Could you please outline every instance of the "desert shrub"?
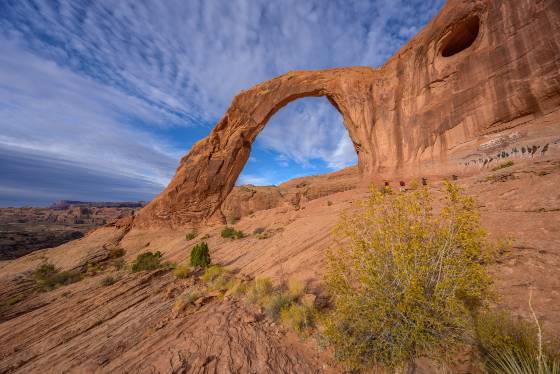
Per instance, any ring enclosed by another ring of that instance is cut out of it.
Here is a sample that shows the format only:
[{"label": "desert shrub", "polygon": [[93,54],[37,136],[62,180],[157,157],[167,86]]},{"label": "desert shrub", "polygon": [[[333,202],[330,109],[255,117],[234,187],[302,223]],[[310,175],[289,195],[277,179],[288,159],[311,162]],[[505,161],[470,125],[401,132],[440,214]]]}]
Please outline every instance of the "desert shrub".
[{"label": "desert shrub", "polygon": [[332,206],[333,204],[333,202],[329,200],[328,202],[327,200],[327,206]]},{"label": "desert shrub", "polygon": [[290,278],[287,283],[287,287],[289,295],[293,298],[291,299],[296,299],[300,297],[305,294],[306,290],[306,286],[305,283],[300,280],[294,278]]},{"label": "desert shrub", "polygon": [[288,307],[292,302],[292,298],[288,294],[281,292],[277,292],[265,298],[262,301],[264,310],[266,315],[270,318],[275,321],[279,321],[281,310]]},{"label": "desert shrub", "polygon": [[211,262],[208,246],[206,242],[201,242],[193,247],[191,251],[190,258],[190,263],[192,267],[198,267],[205,268],[209,266]]},{"label": "desert shrub", "polygon": [[253,231],[253,235],[257,235],[262,234],[267,230],[263,227],[258,227]]},{"label": "desert shrub", "polygon": [[283,324],[288,327],[292,329],[301,336],[305,335],[309,328],[313,327],[313,310],[304,305],[293,303],[288,306],[283,308],[280,313],[280,319]]},{"label": "desert shrub", "polygon": [[208,268],[202,276],[201,279],[207,284],[208,288],[215,290],[224,291],[234,287],[235,283],[235,280],[231,272],[224,268],[217,265],[215,265]]},{"label": "desert shrub", "polygon": [[514,162],[510,160],[511,161],[504,162],[506,163],[501,163],[501,164],[493,168],[492,171],[498,171],[498,170],[510,167],[514,165]]},{"label": "desert shrub", "polygon": [[326,285],[333,298],[334,308],[325,319],[324,333],[335,349],[335,357],[348,367],[353,369],[378,365],[392,368],[401,367],[420,355],[437,355],[463,340],[465,333],[472,326],[471,314],[485,299],[491,281],[483,265],[488,246],[473,199],[463,195],[458,187],[446,181],[446,192],[441,211],[436,215],[432,210],[432,197],[426,188],[406,193],[395,191],[392,196],[373,190],[370,197],[352,216],[344,216],[336,232],[347,243],[329,251],[327,257]]},{"label": "desert shrub", "polygon": [[65,271],[61,272],[52,264],[48,263],[44,263],[37,268],[33,273],[33,277],[39,289],[43,291],[48,291],[60,286],[67,285],[80,281],[82,279],[82,275],[78,272],[74,271]]},{"label": "desert shrub", "polygon": [[54,265],[55,264],[48,263],[44,263],[34,270],[33,275],[34,279],[39,282],[43,280],[46,280],[52,278],[58,271]]},{"label": "desert shrub", "polygon": [[8,298],[5,304],[8,305],[14,305],[24,300],[28,295],[25,293],[18,293]]},{"label": "desert shrub", "polygon": [[254,230],[253,235],[258,239],[265,239],[269,238],[273,236],[275,232],[274,230],[267,230],[267,229],[263,227],[259,227]]},{"label": "desert shrub", "polygon": [[191,269],[189,266],[185,265],[178,265],[174,270],[174,274],[176,277],[177,278],[181,279],[188,278],[188,277],[190,274]]},{"label": "desert shrub", "polygon": [[132,272],[144,271],[149,270],[153,270],[162,267],[161,261],[162,253],[158,251],[154,253],[152,252],[146,252],[138,255],[134,261],[132,262],[131,267]]},{"label": "desert shrub", "polygon": [[240,239],[245,237],[245,235],[242,231],[238,230],[235,230],[233,227],[227,226],[221,231],[221,235],[223,238]]},{"label": "desert shrub", "polygon": [[560,353],[558,345],[553,343],[543,344],[538,325],[519,319],[515,319],[505,312],[493,311],[478,314],[475,320],[475,329],[478,347],[485,359],[485,364],[489,373],[528,374],[539,374],[560,373]]},{"label": "desert shrub", "polygon": [[205,270],[205,271],[201,277],[201,278],[205,283],[209,283],[212,282],[219,277],[225,272],[225,269],[218,265],[213,265]]},{"label": "desert shrub", "polygon": [[273,291],[273,285],[270,279],[266,278],[257,278],[247,286],[246,292],[247,300],[254,304],[261,302],[264,298],[269,296]]},{"label": "desert shrub", "polygon": [[246,294],[249,287],[248,283],[240,280],[236,280],[232,285],[231,290],[231,295],[234,297],[238,297],[238,298]]},{"label": "desert shrub", "polygon": [[97,263],[87,263],[86,272],[87,275],[90,276],[94,276],[98,274],[98,273],[102,271],[101,265]]},{"label": "desert shrub", "polygon": [[235,216],[236,217],[231,217],[231,220],[230,218],[229,222],[231,225],[235,225],[238,221],[239,223],[240,218]]},{"label": "desert shrub", "polygon": [[117,270],[122,270],[125,266],[126,264],[123,258],[118,258],[111,261],[111,265]]},{"label": "desert shrub", "polygon": [[186,240],[189,241],[197,237],[198,235],[198,234],[196,230],[193,230],[189,232],[186,235]]},{"label": "desert shrub", "polygon": [[100,286],[106,287],[111,285],[117,282],[115,278],[111,276],[107,276],[102,279],[100,283],[102,285]]},{"label": "desert shrub", "polygon": [[121,247],[115,247],[109,251],[109,258],[114,259],[124,256],[125,252],[123,248]]},{"label": "desert shrub", "polygon": [[198,290],[194,289],[196,290],[191,290],[183,293],[176,298],[175,303],[173,307],[173,312],[178,313],[182,312],[194,303],[201,295]]}]

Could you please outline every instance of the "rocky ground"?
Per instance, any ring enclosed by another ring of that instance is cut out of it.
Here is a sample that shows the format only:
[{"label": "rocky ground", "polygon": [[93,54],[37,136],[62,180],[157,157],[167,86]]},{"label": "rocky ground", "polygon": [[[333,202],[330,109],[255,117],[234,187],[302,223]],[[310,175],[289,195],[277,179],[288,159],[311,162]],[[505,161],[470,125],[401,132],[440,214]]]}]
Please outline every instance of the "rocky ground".
[{"label": "rocky ground", "polygon": [[[351,212],[360,200],[367,196],[367,188],[356,185],[350,190],[344,187],[355,170],[350,169],[322,178],[304,178],[286,185],[302,191],[315,191],[317,183],[331,193],[312,195],[315,199],[300,199],[299,204],[283,203],[269,209],[258,210],[259,203],[253,202],[253,212],[241,216],[235,227],[249,235],[245,238],[235,240],[220,238],[221,225],[206,227],[191,241],[186,240],[185,232],[171,229],[150,231],[131,228],[129,218],[94,231],[82,238],[51,249],[40,250],[18,259],[1,263],[0,318],[0,372],[138,372],[145,373],[160,372],[195,373],[218,372],[269,372],[288,373],[339,372],[328,352],[321,353],[311,339],[303,342],[280,326],[268,321],[259,311],[238,300],[210,298],[188,313],[178,314],[173,311],[175,294],[191,286],[190,280],[177,280],[169,270],[134,273],[108,266],[101,273],[49,292],[34,292],[30,273],[46,260],[63,270],[85,270],[88,263],[109,263],[114,248],[124,248],[124,261],[129,262],[142,252],[160,250],[165,261],[181,263],[186,260],[193,245],[203,239],[208,242],[213,261],[250,277],[267,276],[277,281],[293,276],[308,283],[312,292],[320,294],[325,249],[336,244],[330,232],[343,212]],[[512,243],[491,268],[495,278],[494,289],[499,296],[498,307],[507,309],[524,318],[530,318],[528,303],[529,292],[533,292],[533,307],[549,336],[560,336],[560,281],[556,274],[560,264],[560,197],[558,187],[560,180],[560,157],[542,157],[537,159],[514,159],[514,165],[494,171],[486,169],[475,175],[457,180],[477,200],[484,224],[492,238],[509,238]],[[441,180],[429,180],[428,187],[437,193],[441,188]],[[108,275],[117,281],[105,287],[102,281]],[[463,372],[471,370],[463,365]]]},{"label": "rocky ground", "polygon": [[14,259],[36,250],[45,248],[54,247],[75,239],[80,238],[93,229],[99,227],[117,219],[133,214],[139,208],[119,207],[89,206],[87,202],[79,205],[67,204],[59,207],[39,208],[28,207],[18,208],[0,208],[0,260]]}]

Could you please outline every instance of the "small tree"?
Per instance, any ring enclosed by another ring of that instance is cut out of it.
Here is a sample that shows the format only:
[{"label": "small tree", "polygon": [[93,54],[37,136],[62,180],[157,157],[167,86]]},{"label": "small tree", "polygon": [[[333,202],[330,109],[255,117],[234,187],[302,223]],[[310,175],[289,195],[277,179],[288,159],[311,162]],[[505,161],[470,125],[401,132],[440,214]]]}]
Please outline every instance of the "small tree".
[{"label": "small tree", "polygon": [[432,212],[432,197],[426,189],[390,195],[374,191],[360,210],[351,216],[345,216],[336,232],[346,239],[347,244],[329,252],[327,258],[326,284],[333,298],[334,306],[332,313],[325,318],[325,335],[335,349],[335,356],[347,366],[355,369],[379,365],[392,368],[402,367],[415,358],[424,355],[435,355],[443,352],[462,340],[465,332],[471,325],[471,314],[485,299],[491,281],[484,267],[486,241],[473,200],[463,195],[458,187],[446,182],[445,204],[438,215]]},{"label": "small tree", "polygon": [[211,262],[208,246],[206,242],[201,242],[193,247],[191,251],[190,262],[192,267],[198,267],[205,268],[209,266]]},{"label": "small tree", "polygon": [[131,265],[132,272],[135,272],[149,270],[153,270],[161,267],[161,259],[162,255],[160,251],[154,252],[156,253],[150,252],[146,252],[138,255]]},{"label": "small tree", "polygon": [[240,230],[236,230],[232,227],[226,226],[221,232],[221,237],[226,238],[237,239],[241,239],[245,237],[245,234]]}]

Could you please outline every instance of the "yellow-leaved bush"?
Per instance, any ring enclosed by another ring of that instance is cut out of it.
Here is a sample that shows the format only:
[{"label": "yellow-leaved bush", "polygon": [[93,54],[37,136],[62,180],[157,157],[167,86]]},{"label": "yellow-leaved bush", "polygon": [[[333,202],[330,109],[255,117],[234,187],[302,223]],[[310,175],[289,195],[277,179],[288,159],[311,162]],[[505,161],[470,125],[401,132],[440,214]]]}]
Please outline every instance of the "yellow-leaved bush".
[{"label": "yellow-leaved bush", "polygon": [[333,309],[324,319],[324,335],[334,349],[336,358],[346,366],[353,369],[377,366],[401,368],[418,356],[437,356],[463,340],[472,326],[472,315],[485,301],[491,281],[483,265],[488,259],[489,248],[473,199],[464,195],[460,188],[450,183],[445,183],[445,191],[436,212],[433,207],[434,198],[426,188],[410,192],[373,191],[368,199],[353,215],[345,215],[335,233],[342,244],[328,252],[325,281],[333,300]]}]

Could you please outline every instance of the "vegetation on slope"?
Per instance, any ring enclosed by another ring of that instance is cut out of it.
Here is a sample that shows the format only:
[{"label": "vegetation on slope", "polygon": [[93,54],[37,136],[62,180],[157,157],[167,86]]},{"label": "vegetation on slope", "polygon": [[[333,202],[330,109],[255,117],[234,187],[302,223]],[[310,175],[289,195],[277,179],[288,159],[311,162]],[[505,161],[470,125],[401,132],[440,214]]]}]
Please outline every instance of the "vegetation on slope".
[{"label": "vegetation on slope", "polygon": [[349,243],[328,253],[326,284],[333,298],[334,308],[325,320],[325,335],[334,348],[336,357],[348,367],[356,369],[378,365],[391,368],[398,368],[420,356],[438,356],[463,341],[472,324],[471,316],[485,302],[490,284],[490,278],[483,265],[487,258],[486,234],[481,228],[473,200],[465,195],[454,185],[446,183],[446,194],[443,209],[435,215],[432,206],[433,198],[426,188],[407,193],[386,194],[374,191],[358,213],[344,217],[337,233]]},{"label": "vegetation on slope", "polygon": [[211,262],[208,246],[206,242],[201,242],[193,247],[190,254],[190,263],[192,267],[196,267],[205,268],[209,266]]}]

